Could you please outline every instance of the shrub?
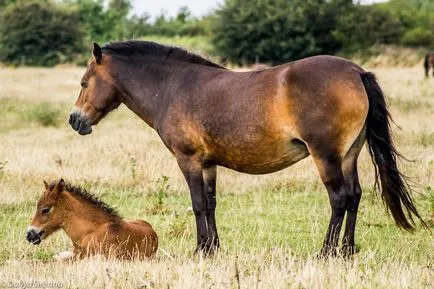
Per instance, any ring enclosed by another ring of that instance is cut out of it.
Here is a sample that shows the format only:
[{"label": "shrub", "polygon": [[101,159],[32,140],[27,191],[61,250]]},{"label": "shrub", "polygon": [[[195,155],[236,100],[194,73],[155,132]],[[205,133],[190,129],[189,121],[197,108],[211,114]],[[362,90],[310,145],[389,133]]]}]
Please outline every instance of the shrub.
[{"label": "shrub", "polygon": [[227,0],[217,12],[214,28],[213,43],[220,56],[238,64],[248,65],[258,61],[272,64],[276,64],[321,53],[333,53],[337,48],[330,32],[334,25],[334,15],[327,9],[331,6],[324,0],[311,1],[291,0],[255,0],[251,1],[239,0]]},{"label": "shrub", "polygon": [[76,11],[71,8],[62,5],[44,1],[31,0],[29,1],[19,1],[6,7],[0,17],[0,60],[8,64],[21,65],[52,66],[62,62],[69,62],[73,60],[77,54],[82,51],[82,29]]},{"label": "shrub", "polygon": [[399,20],[389,12],[381,9],[376,5],[367,6],[363,5],[354,5],[348,9],[345,13],[338,15],[337,24],[333,32],[334,37],[340,44],[345,52],[349,52],[350,53],[368,48],[374,45],[385,44],[393,44],[399,42],[403,31],[403,28]]},{"label": "shrub", "polygon": [[410,30],[405,33],[402,39],[402,43],[407,46],[430,46],[432,42],[433,44],[434,42],[434,35],[432,31],[424,29],[425,28],[420,27],[416,27],[416,28]]},{"label": "shrub", "polygon": [[35,106],[33,110],[30,111],[29,116],[30,120],[35,121],[43,126],[47,127],[50,126],[57,126],[59,121],[59,117],[62,111],[58,108],[53,106],[48,103],[43,103],[36,106]]}]

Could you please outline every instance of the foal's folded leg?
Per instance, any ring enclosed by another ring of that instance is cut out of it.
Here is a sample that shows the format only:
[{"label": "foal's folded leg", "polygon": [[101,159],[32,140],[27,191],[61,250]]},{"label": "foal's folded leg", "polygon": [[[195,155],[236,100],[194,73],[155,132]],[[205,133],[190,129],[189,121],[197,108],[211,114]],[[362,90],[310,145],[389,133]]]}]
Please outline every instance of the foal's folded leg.
[{"label": "foal's folded leg", "polygon": [[59,262],[66,262],[71,261],[74,257],[74,253],[71,251],[64,251],[59,253],[54,256],[54,259]]}]

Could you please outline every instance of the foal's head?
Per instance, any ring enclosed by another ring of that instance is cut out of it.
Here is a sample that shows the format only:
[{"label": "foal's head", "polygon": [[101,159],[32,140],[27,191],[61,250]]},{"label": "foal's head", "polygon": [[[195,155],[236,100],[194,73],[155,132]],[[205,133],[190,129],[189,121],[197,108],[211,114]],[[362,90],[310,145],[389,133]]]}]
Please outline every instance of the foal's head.
[{"label": "foal's head", "polygon": [[86,71],[81,80],[81,91],[70,116],[69,122],[73,129],[82,135],[90,134],[93,131],[91,126],[96,124],[106,115],[111,111],[119,106],[118,93],[108,72],[108,65],[110,61],[109,56],[103,55],[101,47],[94,42],[93,56],[88,65]]},{"label": "foal's head", "polygon": [[28,228],[26,233],[26,237],[28,241],[34,244],[38,244],[49,235],[60,228],[64,220],[61,207],[59,205],[63,199],[63,195],[65,188],[65,183],[63,179],[61,179],[51,183],[50,185],[44,181],[45,186],[45,190],[37,205],[37,209],[31,224]]}]

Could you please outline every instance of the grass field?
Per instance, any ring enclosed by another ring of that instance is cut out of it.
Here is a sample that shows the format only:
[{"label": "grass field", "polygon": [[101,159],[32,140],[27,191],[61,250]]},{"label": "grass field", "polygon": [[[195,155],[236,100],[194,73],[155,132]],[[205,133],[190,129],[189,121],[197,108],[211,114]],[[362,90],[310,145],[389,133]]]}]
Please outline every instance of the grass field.
[{"label": "grass field", "polygon": [[[420,229],[413,235],[399,230],[387,215],[379,197],[373,193],[373,168],[365,149],[360,158],[359,169],[363,192],[355,240],[360,251],[350,260],[336,258],[325,261],[316,259],[315,254],[320,250],[330,213],[327,195],[310,157],[281,172],[262,176],[252,176],[219,168],[217,220],[223,249],[212,259],[203,259],[193,255],[195,240],[194,218],[186,185],[174,159],[151,129],[124,107],[111,114],[96,127],[91,135],[82,138],[70,128],[67,119],[78,93],[82,68],[35,69],[28,68],[11,69],[0,69],[0,288],[24,282],[41,281],[60,282],[64,288],[432,288],[434,284],[434,246],[432,233]],[[148,262],[121,262],[94,257],[70,264],[53,262],[53,254],[71,249],[70,241],[61,231],[35,247],[25,240],[24,233],[34,212],[36,202],[43,190],[43,180],[50,181],[61,176],[72,183],[83,186],[117,209],[127,219],[147,219],[159,233],[160,247],[156,259]],[[375,69],[390,104],[392,114],[401,130],[395,128],[396,143],[400,151],[413,162],[401,163],[402,170],[414,179],[419,211],[432,228],[434,220],[434,79],[424,80],[422,69],[418,68]]]}]

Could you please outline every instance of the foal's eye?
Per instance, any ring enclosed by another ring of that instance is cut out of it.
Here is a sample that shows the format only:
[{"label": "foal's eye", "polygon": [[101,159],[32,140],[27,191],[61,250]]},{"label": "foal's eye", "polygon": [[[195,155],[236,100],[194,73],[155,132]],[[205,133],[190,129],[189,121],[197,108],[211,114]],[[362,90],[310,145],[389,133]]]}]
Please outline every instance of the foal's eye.
[{"label": "foal's eye", "polygon": [[48,214],[49,213],[51,208],[50,207],[46,207],[42,209],[41,212],[43,215]]},{"label": "foal's eye", "polygon": [[83,88],[87,88],[88,86],[88,82],[82,81],[81,84],[82,89]]}]

